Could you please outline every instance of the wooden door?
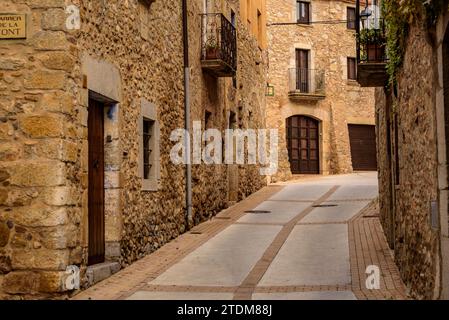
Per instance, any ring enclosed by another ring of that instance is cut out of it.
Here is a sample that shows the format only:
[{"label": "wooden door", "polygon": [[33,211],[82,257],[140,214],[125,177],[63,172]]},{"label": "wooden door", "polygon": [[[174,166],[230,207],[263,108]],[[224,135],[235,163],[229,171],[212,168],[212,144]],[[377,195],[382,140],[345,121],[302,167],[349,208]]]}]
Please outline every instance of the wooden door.
[{"label": "wooden door", "polygon": [[319,161],[319,124],[317,120],[304,116],[293,116],[287,119],[287,139],[288,151],[292,174],[320,174]]},{"label": "wooden door", "polygon": [[309,91],[309,50],[297,49],[296,52],[296,66],[297,70],[296,85],[296,89],[302,91],[300,92],[308,93]]},{"label": "wooden door", "polygon": [[89,181],[88,186],[88,232],[89,236],[88,255],[88,265],[104,262],[105,254],[105,224],[104,201],[104,104],[91,99],[89,101],[88,126],[88,177]]},{"label": "wooden door", "polygon": [[353,170],[358,171],[377,171],[377,165],[376,142],[375,125],[356,125],[350,124],[348,126],[351,150],[351,155],[353,167]]}]

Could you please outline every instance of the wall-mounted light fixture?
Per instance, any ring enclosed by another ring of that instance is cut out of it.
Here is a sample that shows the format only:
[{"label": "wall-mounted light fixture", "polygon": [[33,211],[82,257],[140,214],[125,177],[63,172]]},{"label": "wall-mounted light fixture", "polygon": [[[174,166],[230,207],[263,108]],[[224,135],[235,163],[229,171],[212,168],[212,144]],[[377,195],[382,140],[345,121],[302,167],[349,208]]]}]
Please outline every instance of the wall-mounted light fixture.
[{"label": "wall-mounted light fixture", "polygon": [[360,13],[360,17],[363,27],[364,28],[365,28],[365,24],[370,16],[372,15],[372,11],[369,8],[368,0],[366,0],[365,9]]}]

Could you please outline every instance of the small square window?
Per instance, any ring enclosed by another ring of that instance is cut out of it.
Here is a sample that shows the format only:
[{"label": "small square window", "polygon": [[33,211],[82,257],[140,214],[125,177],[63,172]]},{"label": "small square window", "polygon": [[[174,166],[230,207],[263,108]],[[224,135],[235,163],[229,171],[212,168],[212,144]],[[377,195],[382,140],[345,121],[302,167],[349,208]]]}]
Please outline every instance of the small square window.
[{"label": "small square window", "polygon": [[356,63],[356,58],[348,57],[347,60],[347,78],[350,80],[357,80]]},{"label": "small square window", "polygon": [[356,9],[351,7],[347,7],[347,28],[353,30],[357,29],[356,28]]},{"label": "small square window", "polygon": [[300,23],[305,24],[309,24],[310,22],[310,3],[305,1],[297,1],[297,22]]}]

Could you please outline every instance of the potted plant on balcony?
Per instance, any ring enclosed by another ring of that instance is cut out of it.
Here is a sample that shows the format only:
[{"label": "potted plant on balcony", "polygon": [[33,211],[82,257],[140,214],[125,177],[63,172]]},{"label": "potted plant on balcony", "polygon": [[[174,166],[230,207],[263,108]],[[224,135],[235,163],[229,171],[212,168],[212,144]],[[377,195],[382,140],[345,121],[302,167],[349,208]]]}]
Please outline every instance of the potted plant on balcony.
[{"label": "potted plant on balcony", "polygon": [[384,37],[381,29],[363,29],[358,36],[358,40],[360,44],[363,49],[363,55],[362,59],[366,60],[368,62],[380,62],[384,60],[385,52],[385,37]]},{"label": "potted plant on balcony", "polygon": [[219,55],[219,47],[217,41],[213,38],[211,39],[209,39],[206,43],[206,60],[214,60],[218,59]]}]

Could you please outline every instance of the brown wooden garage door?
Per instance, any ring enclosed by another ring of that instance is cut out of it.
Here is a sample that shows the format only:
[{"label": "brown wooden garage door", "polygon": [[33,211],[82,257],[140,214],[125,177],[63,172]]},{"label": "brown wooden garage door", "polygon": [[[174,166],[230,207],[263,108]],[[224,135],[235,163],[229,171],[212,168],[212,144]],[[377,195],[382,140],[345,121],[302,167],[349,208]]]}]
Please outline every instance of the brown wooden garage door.
[{"label": "brown wooden garage door", "polygon": [[350,141],[352,161],[353,165],[353,169],[357,171],[373,171],[377,170],[376,140],[375,130],[375,126],[371,125],[353,125],[348,125]]}]

